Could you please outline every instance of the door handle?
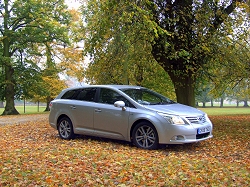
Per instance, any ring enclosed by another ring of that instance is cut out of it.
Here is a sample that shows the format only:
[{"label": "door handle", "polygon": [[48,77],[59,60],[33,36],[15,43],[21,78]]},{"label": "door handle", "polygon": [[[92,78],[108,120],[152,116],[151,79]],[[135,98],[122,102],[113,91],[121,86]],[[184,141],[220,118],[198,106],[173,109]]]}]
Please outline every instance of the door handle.
[{"label": "door handle", "polygon": [[101,113],[101,109],[95,109],[95,112],[99,113],[100,111]]},{"label": "door handle", "polygon": [[70,106],[71,109],[76,109],[76,107],[74,106]]}]

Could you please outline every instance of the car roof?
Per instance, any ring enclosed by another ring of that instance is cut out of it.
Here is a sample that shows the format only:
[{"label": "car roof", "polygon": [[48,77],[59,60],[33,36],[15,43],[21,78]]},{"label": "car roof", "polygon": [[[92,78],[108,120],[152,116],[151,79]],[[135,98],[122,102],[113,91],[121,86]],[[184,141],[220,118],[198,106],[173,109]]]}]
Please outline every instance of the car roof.
[{"label": "car roof", "polygon": [[129,85],[82,85],[84,86],[79,86],[67,88],[62,90],[58,96],[57,95],[56,99],[63,97],[61,96],[63,95],[68,91],[78,89],[89,88],[93,87],[98,88],[110,88],[115,90],[124,89],[139,89],[144,87]]},{"label": "car roof", "polygon": [[68,90],[77,89],[86,88],[97,87],[102,88],[106,88],[121,89],[126,89],[131,88],[135,89],[144,88],[140,86],[128,85],[82,85],[84,86],[71,87],[64,90]]},{"label": "car roof", "polygon": [[133,88],[135,89],[136,87],[138,89],[143,87],[139,86],[131,85],[100,85],[102,88],[102,86],[110,88],[120,89]]}]

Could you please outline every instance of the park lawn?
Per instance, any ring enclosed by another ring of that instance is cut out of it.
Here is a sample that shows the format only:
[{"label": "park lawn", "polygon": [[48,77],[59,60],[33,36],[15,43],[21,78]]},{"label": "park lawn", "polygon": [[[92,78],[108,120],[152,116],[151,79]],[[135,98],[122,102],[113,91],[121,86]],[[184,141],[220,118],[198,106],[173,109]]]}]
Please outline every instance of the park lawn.
[{"label": "park lawn", "polygon": [[[238,115],[242,114],[245,115],[249,114],[250,116],[250,107],[231,107],[228,106],[228,107],[219,108],[221,107],[215,107],[197,108],[205,112],[210,116],[211,115]],[[16,108],[20,114],[33,114],[40,113],[44,112],[44,111],[46,107],[44,106],[31,106],[27,105],[25,108],[25,112],[24,110],[24,106],[16,106]],[[0,115],[3,113],[4,109],[2,108],[0,108]]]},{"label": "park lawn", "polygon": [[[24,106],[15,106],[16,110],[21,114],[32,114],[41,113],[45,111],[46,107],[47,106],[38,106],[40,107],[36,106],[32,106],[29,105],[25,106],[25,109]],[[4,109],[5,108],[0,108],[0,115],[3,113]]]},{"label": "park lawn", "polygon": [[250,126],[250,115],[242,115],[222,116],[210,116],[214,125],[213,138],[199,143],[182,145],[173,145],[156,150],[151,151],[139,149],[125,142],[104,139],[79,136],[73,140],[67,141],[60,139],[57,132],[49,126],[47,118],[38,122],[30,122],[25,124],[0,126],[0,186],[100,186],[243,186],[250,186],[250,146],[249,142]]},{"label": "park lawn", "polygon": [[216,107],[209,107],[205,108],[197,108],[205,112],[210,116],[211,115],[217,115],[215,116],[220,115],[250,115],[250,107],[222,107],[224,108]]}]

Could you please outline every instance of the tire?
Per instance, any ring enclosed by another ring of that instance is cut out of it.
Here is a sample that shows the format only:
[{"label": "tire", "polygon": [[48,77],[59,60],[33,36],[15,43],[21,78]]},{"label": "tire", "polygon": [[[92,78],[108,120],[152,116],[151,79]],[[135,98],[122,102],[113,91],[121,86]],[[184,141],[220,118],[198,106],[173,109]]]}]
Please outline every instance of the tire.
[{"label": "tire", "polygon": [[73,139],[75,134],[74,133],[73,127],[72,123],[70,119],[66,117],[64,117],[61,119],[60,120],[58,124],[58,130],[59,136],[63,139],[68,140]]},{"label": "tire", "polygon": [[147,122],[139,122],[135,127],[132,132],[132,139],[135,146],[139,148],[151,150],[159,148],[158,147],[158,136],[157,132],[155,128],[151,123]]}]

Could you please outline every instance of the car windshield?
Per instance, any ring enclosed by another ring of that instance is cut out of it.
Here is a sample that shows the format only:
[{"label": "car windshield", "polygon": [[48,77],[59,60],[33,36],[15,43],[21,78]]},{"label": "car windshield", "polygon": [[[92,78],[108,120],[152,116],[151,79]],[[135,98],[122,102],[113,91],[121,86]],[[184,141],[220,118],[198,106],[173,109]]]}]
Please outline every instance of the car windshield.
[{"label": "car windshield", "polygon": [[129,89],[121,89],[121,91],[122,91],[134,100],[140,104],[145,105],[158,105],[171,104],[175,103],[175,102],[157,93],[145,88],[140,88],[136,89],[132,88],[127,88]]}]

